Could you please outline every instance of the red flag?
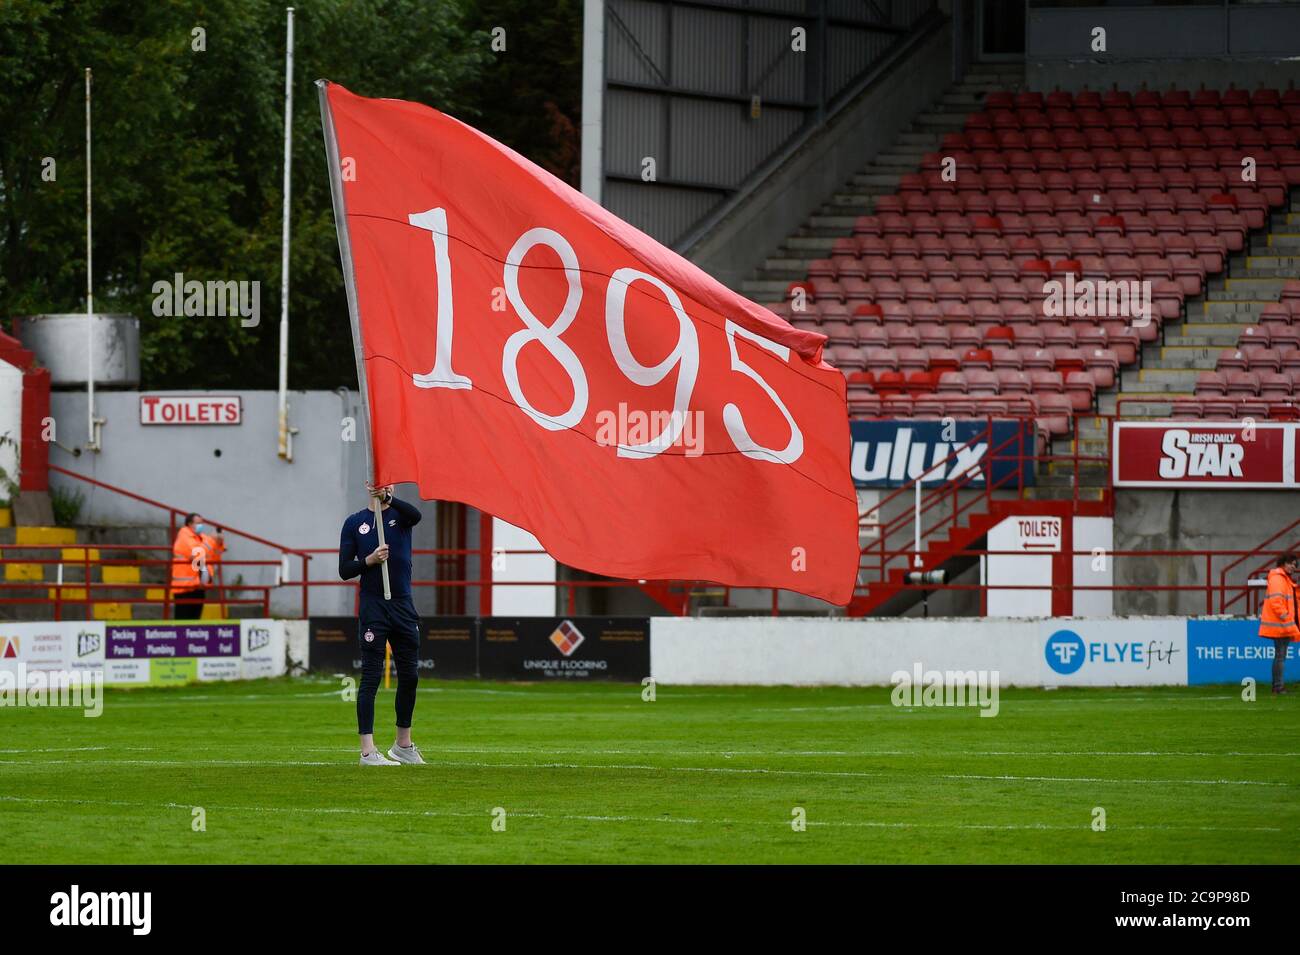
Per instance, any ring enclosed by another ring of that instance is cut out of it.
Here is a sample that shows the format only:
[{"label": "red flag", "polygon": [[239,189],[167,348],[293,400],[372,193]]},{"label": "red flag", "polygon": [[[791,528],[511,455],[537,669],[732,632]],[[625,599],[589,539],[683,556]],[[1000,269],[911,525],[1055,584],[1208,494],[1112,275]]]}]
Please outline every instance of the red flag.
[{"label": "red flag", "polygon": [[422,497],[462,501],[530,531],[555,559],[580,569],[621,578],[709,580],[739,586],[784,588],[845,605],[851,596],[859,560],[856,500],[848,463],[850,447],[843,376],[821,360],[824,336],[797,329],[741,296],[519,155],[454,118],[413,102],[361,98],[334,84],[322,84],[322,109],[359,362],[370,407],[375,479],[379,483],[416,482]]}]

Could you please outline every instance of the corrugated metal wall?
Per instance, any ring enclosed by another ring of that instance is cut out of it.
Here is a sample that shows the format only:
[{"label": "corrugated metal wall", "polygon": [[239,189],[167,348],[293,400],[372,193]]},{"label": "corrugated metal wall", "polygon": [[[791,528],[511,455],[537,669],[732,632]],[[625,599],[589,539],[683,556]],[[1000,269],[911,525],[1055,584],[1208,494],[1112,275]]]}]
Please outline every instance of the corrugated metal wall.
[{"label": "corrugated metal wall", "polygon": [[[611,211],[671,246],[748,179],[768,159],[810,124],[816,124],[898,38],[936,5],[931,0],[606,0],[603,130],[603,202]],[[795,28],[806,30],[806,50],[792,49]],[[758,116],[752,115],[752,98],[758,97]]]}]

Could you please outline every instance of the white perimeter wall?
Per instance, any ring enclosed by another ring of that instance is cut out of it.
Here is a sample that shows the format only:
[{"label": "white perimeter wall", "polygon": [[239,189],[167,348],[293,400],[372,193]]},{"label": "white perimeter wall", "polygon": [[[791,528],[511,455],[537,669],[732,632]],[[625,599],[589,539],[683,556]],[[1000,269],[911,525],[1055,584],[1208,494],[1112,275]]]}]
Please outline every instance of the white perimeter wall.
[{"label": "white perimeter wall", "polygon": [[[776,618],[652,618],[651,673],[655,681],[670,684],[748,685],[888,685],[897,670],[911,671],[918,662],[926,670],[997,671],[1000,685],[1041,686],[1089,685],[1094,686],[1183,685],[1187,683],[1187,617],[1115,618],[1050,618],[842,619],[780,617]],[[1073,672],[1061,672],[1050,663],[1048,649],[1062,642],[1082,643],[1083,654]]]},{"label": "white perimeter wall", "polygon": [[[533,534],[498,518],[493,518],[493,578],[518,582],[532,581],[551,582],[556,581],[556,561],[547,554],[516,554],[508,552],[519,550],[541,550],[540,543]],[[492,585],[492,613],[497,616],[550,616],[556,613],[556,588],[552,586],[511,585]]]},{"label": "white perimeter wall", "polygon": [[[1073,522],[1073,550],[1077,553],[1073,560],[1073,581],[1076,587],[1111,587],[1114,582],[1114,519],[1110,517],[1074,517]],[[1088,590],[1074,589],[1072,611],[1076,616],[1110,616],[1115,613],[1114,592],[1110,590]],[[1084,551],[1090,552],[1087,556],[1078,554]]]}]

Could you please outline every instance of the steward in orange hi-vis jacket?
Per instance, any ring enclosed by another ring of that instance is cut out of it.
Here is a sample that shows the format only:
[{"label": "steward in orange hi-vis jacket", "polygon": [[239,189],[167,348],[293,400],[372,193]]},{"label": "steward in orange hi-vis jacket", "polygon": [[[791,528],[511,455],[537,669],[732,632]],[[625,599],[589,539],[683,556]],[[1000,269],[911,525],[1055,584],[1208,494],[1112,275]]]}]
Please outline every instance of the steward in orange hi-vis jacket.
[{"label": "steward in orange hi-vis jacket", "polygon": [[1266,592],[1261,613],[1259,636],[1274,641],[1274,656],[1272,670],[1272,691],[1276,694],[1286,693],[1284,682],[1284,667],[1290,641],[1300,640],[1300,628],[1297,621],[1297,589],[1294,579],[1300,560],[1296,555],[1287,553],[1279,557],[1276,567],[1268,573]]},{"label": "steward in orange hi-vis jacket", "polygon": [[219,562],[225,549],[224,539],[218,528],[212,535],[198,514],[187,514],[185,523],[179,531],[172,546],[171,595],[175,605],[174,617],[179,620],[200,618],[206,597],[206,586],[211,582],[215,565]]}]

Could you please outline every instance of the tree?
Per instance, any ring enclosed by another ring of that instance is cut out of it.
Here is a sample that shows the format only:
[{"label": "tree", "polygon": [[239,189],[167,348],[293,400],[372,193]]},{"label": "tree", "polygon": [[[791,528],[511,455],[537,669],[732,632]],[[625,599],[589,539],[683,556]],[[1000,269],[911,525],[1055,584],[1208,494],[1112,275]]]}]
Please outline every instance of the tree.
[{"label": "tree", "polygon": [[[231,0],[143,5],[127,0],[13,0],[0,6],[0,180],[0,316],[84,309],[83,67],[94,69],[95,287],[97,311],[127,311],[142,318],[142,383],[147,387],[275,387],[280,281],[284,9],[266,0]],[[323,388],[356,383],[314,80],[325,76],[360,94],[419,100],[475,123],[485,109],[503,115],[517,110],[516,100],[487,97],[481,80],[492,62],[488,34],[468,23],[468,0],[324,0],[296,11],[292,258],[292,388]],[[179,273],[200,280],[258,280],[261,284],[261,324],[243,329],[237,319],[155,317],[153,284]],[[42,179],[45,156],[55,160],[55,180]],[[509,144],[527,153],[532,144],[517,140]],[[486,124],[511,131],[509,121]]]},{"label": "tree", "polygon": [[[582,55],[581,38],[583,7],[581,0],[555,0],[541,5],[532,0],[478,0],[470,5],[466,21],[477,32],[491,34],[498,28],[504,31],[505,50],[493,53],[480,79],[477,98],[471,104],[481,119],[480,128],[489,135],[509,145],[572,186],[578,187],[580,170],[581,86]],[[509,102],[510,108],[499,108]]]}]

